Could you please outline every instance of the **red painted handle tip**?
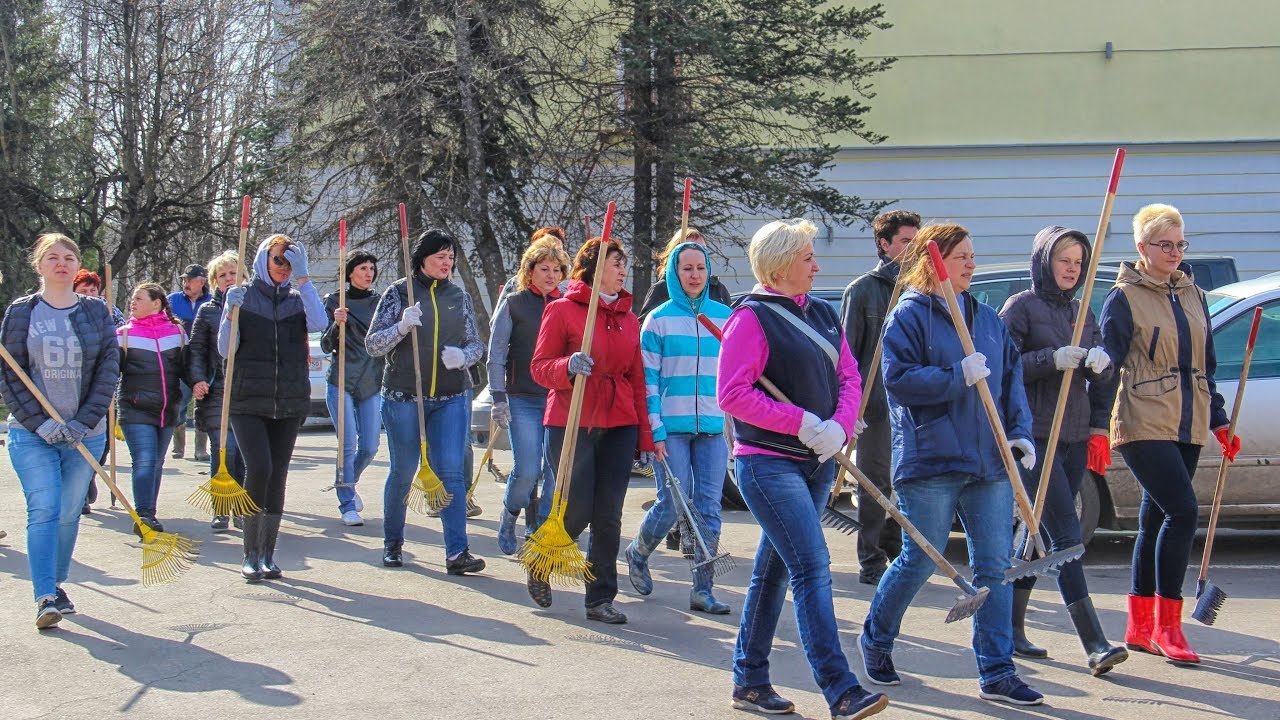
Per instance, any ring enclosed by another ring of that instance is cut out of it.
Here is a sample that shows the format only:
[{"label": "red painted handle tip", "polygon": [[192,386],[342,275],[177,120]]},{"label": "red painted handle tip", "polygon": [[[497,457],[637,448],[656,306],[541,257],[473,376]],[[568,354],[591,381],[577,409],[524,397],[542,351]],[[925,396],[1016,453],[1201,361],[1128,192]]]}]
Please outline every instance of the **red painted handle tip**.
[{"label": "red painted handle tip", "polygon": [[339,223],[339,239],[341,248],[345,248],[347,244],[347,225],[345,219],[341,219]]},{"label": "red painted handle tip", "polygon": [[927,247],[934,269],[940,283],[948,280],[948,274],[939,248],[935,241],[930,241]]},{"label": "red painted handle tip", "polygon": [[1123,148],[1117,148],[1111,173],[1109,184],[1108,194],[1115,194],[1117,190],[1119,179],[1126,153]]},{"label": "red painted handle tip", "polygon": [[682,212],[687,215],[689,213],[691,202],[691,193],[692,181],[691,177],[686,177],[684,183],[684,188]]},{"label": "red painted handle tip", "polygon": [[607,207],[606,214],[604,220],[602,235],[602,243],[606,243],[610,240],[615,210],[615,201],[610,201]]},{"label": "red painted handle tip", "polygon": [[717,340],[722,340],[722,332],[706,314],[699,314],[697,317],[698,322],[702,324]]},{"label": "red painted handle tip", "polygon": [[406,208],[404,203],[399,203],[399,216],[401,236],[407,238],[408,236],[407,217]]},{"label": "red painted handle tip", "polygon": [[251,202],[251,196],[247,195],[242,198],[242,209],[240,223],[240,230],[247,230],[249,226],[249,222]]},{"label": "red painted handle tip", "polygon": [[1252,348],[1255,344],[1263,313],[1263,307],[1255,307],[1254,314],[1246,346]]}]

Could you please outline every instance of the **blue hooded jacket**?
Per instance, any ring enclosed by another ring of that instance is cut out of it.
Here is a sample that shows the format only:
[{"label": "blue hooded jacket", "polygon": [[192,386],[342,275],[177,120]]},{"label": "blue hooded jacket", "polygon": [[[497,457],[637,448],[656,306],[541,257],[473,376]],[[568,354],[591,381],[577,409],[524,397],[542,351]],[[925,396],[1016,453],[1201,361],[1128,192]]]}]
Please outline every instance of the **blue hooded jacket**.
[{"label": "blue hooded jacket", "polygon": [[[908,289],[888,315],[883,332],[882,372],[888,399],[892,429],[893,483],[928,478],[951,472],[960,472],[991,480],[1009,481],[977,388],[966,385],[960,363],[965,354],[943,298]],[[968,319],[975,348],[986,356],[991,375],[986,378],[1009,439],[1032,439],[1032,418],[1026,398],[1019,351],[995,310],[962,293],[959,299]]]},{"label": "blue hooded jacket", "polygon": [[697,314],[705,314],[718,326],[722,327],[730,315],[730,307],[709,298],[710,281],[704,286],[698,298],[689,299],[680,284],[677,267],[679,255],[685,250],[697,247],[706,257],[706,249],[697,243],[687,242],[676,247],[668,257],[664,277],[671,297],[646,316],[641,333],[641,350],[644,365],[648,415],[655,442],[664,441],[669,433],[705,433],[718,434],[723,431],[723,415],[715,398],[720,342],[696,320]]}]

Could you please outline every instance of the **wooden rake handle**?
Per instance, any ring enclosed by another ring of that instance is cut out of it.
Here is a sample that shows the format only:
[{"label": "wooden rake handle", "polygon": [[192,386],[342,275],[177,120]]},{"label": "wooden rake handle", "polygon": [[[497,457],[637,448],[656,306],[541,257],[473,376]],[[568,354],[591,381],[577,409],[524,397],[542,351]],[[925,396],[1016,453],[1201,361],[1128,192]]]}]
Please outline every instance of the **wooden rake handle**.
[{"label": "wooden rake handle", "polygon": [[[1234,438],[1239,415],[1243,401],[1245,387],[1263,312],[1263,307],[1255,307],[1248,338],[1243,358],[1241,372],[1227,432],[1227,442],[1229,447]],[[1202,584],[1206,579],[1220,512],[1230,460],[1224,455],[1220,462],[1211,512],[1199,573],[1199,580]]]},{"label": "wooden rake handle", "polygon": [[[337,416],[335,420],[337,439],[337,455],[336,459],[337,475],[337,482],[343,482],[345,433],[345,362],[347,325],[345,320],[338,329],[337,395]],[[339,309],[346,310],[346,283],[347,227],[345,218],[339,220],[339,259],[338,266]]]},{"label": "wooden rake handle", "polygon": [[[864,382],[857,415],[858,421],[863,419],[879,374],[880,364],[883,349],[881,340],[877,338],[877,343],[873,356],[870,369],[858,368],[864,372],[863,378]],[[841,464],[831,496],[831,501],[834,501],[843,485],[846,470]],[[901,293],[901,285],[895,285],[888,302],[886,313],[894,308]],[[848,443],[844,452],[848,455],[852,455],[858,440],[858,436],[854,436]]]},{"label": "wooden rake handle", "polygon": [[[426,443],[425,423],[421,391],[422,387],[422,373],[419,352],[418,327],[414,326],[410,330],[411,347],[416,390],[415,397],[417,408],[417,418],[420,446],[424,448]],[[409,251],[409,239],[406,208],[405,203],[399,203],[399,213],[401,248],[405,269],[407,300],[410,307],[415,304],[413,285],[414,280],[411,255]]]},{"label": "wooden rake handle", "polygon": [[[231,308],[229,343],[223,380],[223,396],[220,411],[219,446],[224,456],[229,428],[229,413],[232,390],[232,380],[238,346],[238,323],[240,306]],[[245,257],[250,215],[251,197],[247,195],[242,198],[242,209],[240,221],[238,252],[236,270],[235,286],[239,286],[244,279],[241,275],[241,268],[245,268]]]}]

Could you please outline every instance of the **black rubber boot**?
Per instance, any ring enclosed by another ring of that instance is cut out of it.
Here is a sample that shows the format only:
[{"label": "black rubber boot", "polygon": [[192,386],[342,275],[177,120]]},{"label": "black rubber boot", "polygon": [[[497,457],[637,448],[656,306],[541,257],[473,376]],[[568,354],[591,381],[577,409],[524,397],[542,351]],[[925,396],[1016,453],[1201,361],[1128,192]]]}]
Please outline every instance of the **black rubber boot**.
[{"label": "black rubber boot", "polygon": [[244,522],[243,537],[244,558],[242,568],[242,576],[250,583],[258,583],[264,578],[260,566],[261,538],[261,527],[264,521],[264,514],[260,512],[246,518]]},{"label": "black rubber boot", "polygon": [[1031,588],[1015,588],[1013,590],[1012,617],[1012,625],[1014,644],[1014,654],[1019,657],[1030,658],[1048,658],[1048,651],[1033,644],[1026,638],[1024,625],[1026,613],[1031,592]]},{"label": "black rubber boot", "polygon": [[261,540],[259,562],[259,569],[263,577],[267,579],[277,579],[282,577],[282,571],[274,561],[273,556],[277,541],[282,515],[277,513],[262,513],[263,519],[261,529]]},{"label": "black rubber boot", "polygon": [[1128,651],[1122,646],[1112,646],[1105,637],[1090,597],[1086,597],[1067,606],[1067,610],[1088,657],[1088,666],[1093,676],[1103,675],[1116,665],[1128,659]]}]

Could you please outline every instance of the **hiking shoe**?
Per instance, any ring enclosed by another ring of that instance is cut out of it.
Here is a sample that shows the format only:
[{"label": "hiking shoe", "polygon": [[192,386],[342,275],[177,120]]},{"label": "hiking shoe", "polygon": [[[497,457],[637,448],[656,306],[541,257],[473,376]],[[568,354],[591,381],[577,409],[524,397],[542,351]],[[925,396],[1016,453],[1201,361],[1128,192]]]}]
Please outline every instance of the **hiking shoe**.
[{"label": "hiking shoe", "polygon": [[384,555],[382,561],[383,567],[402,567],[403,563],[401,545],[396,544],[384,547]]},{"label": "hiking shoe", "polygon": [[901,684],[901,678],[896,672],[891,654],[880,651],[866,644],[866,636],[865,632],[859,637],[858,645],[864,668],[864,672],[868,680],[875,684],[883,686],[894,686]]},{"label": "hiking shoe", "polygon": [[996,682],[981,686],[980,698],[987,700],[1007,703],[1021,706],[1040,705],[1043,700],[1043,695],[1028,686],[1018,676],[1013,675]]},{"label": "hiking shoe", "polygon": [[353,490],[352,502],[354,510],[358,513],[363,512],[364,508],[364,503],[359,493]]},{"label": "hiking shoe", "polygon": [[36,627],[39,629],[48,629],[58,624],[62,618],[62,614],[56,606],[55,599],[45,598],[38,603],[36,619]]},{"label": "hiking shoe", "polygon": [[765,685],[750,687],[746,687],[735,685],[732,695],[732,708],[774,715],[794,713],[795,709],[794,703],[778,695],[771,685]]},{"label": "hiking shoe", "polygon": [[647,564],[648,558],[640,554],[634,541],[627,546],[624,554],[627,561],[629,578],[635,590],[642,596],[647,596],[653,592],[653,583]]},{"label": "hiking shoe", "polygon": [[500,525],[497,534],[497,541],[500,551],[505,555],[514,555],[517,549],[516,530],[516,526],[518,515],[514,515],[504,508],[501,513]]},{"label": "hiking shoe", "polygon": [[[154,516],[140,515],[139,518],[146,527],[157,532],[164,532],[163,526]],[[144,539],[144,534],[142,529],[136,522],[134,525],[134,532],[140,539]]]},{"label": "hiking shoe", "polygon": [[478,516],[482,514],[482,508],[471,499],[469,497],[467,501],[466,516],[469,518]]},{"label": "hiking shoe", "polygon": [[690,597],[690,609],[714,615],[726,615],[730,613],[731,609],[729,605],[716,599],[710,590],[692,590]]},{"label": "hiking shoe", "polygon": [[537,579],[531,572],[527,576],[527,589],[531,598],[539,607],[548,608],[552,606],[552,590],[550,584],[546,581]]},{"label": "hiking shoe", "polygon": [[235,529],[243,529],[244,521],[244,516],[236,515],[231,517],[232,525]]},{"label": "hiking shoe", "polygon": [[483,559],[474,557],[467,551],[463,551],[460,555],[453,559],[446,562],[447,574],[460,576],[470,573],[477,573],[481,571],[487,566]]},{"label": "hiking shoe", "polygon": [[873,568],[871,569],[864,569],[860,571],[859,578],[859,583],[874,586],[878,586],[881,578],[887,568]]},{"label": "hiking shoe", "polygon": [[831,709],[832,720],[859,720],[880,712],[888,706],[888,697],[882,693],[870,693],[859,686],[855,686],[844,693],[839,701]]},{"label": "hiking shoe", "polygon": [[341,520],[345,526],[363,526],[364,522],[358,511],[353,510],[342,513]]},{"label": "hiking shoe", "polygon": [[224,515],[215,515],[212,520],[210,527],[213,532],[225,532],[229,530],[230,520],[230,516]]},{"label": "hiking shoe", "polygon": [[60,586],[56,590],[56,594],[54,602],[55,606],[62,615],[76,614],[76,608],[64,590]]},{"label": "hiking shoe", "polygon": [[586,608],[586,619],[598,621],[608,624],[623,624],[627,623],[627,617],[623,613],[619,611],[609,602],[604,603],[593,607]]},{"label": "hiking shoe", "polygon": [[681,550],[681,544],[680,533],[678,529],[674,529],[667,534],[665,542],[666,548],[670,550]]},{"label": "hiking shoe", "polygon": [[194,455],[194,461],[207,463],[211,459],[208,453],[204,451],[197,451]]},{"label": "hiking shoe", "polygon": [[83,515],[90,515],[92,511],[90,503],[86,501],[86,503],[82,506],[81,513]]}]

